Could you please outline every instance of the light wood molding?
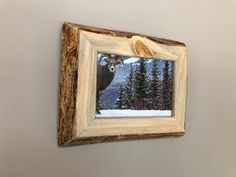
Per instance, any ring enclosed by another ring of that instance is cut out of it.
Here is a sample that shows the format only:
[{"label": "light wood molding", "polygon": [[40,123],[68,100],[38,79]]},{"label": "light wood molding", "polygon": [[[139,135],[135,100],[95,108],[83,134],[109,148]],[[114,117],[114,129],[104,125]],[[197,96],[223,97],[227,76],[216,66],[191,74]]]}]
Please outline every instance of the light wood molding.
[{"label": "light wood molding", "polygon": [[[163,136],[176,136],[183,135],[185,131],[185,119],[187,88],[187,74],[186,51],[185,44],[175,41],[158,38],[134,33],[109,30],[68,23],[64,23],[62,31],[62,37],[60,89],[60,102],[58,128],[58,146],[68,146],[122,140],[153,138]],[[161,117],[143,117],[107,118],[105,119],[101,118],[97,119],[95,114],[96,104],[96,66],[97,62],[96,58],[98,52],[118,54],[116,55],[134,56],[148,58],[160,58],[164,60],[170,60],[174,61],[174,84],[172,117],[167,118]]]}]

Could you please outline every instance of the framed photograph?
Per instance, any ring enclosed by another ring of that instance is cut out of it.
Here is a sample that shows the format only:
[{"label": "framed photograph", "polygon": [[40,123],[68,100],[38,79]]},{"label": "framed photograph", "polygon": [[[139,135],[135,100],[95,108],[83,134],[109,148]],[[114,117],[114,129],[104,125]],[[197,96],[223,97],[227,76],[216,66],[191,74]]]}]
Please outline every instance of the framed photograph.
[{"label": "framed photograph", "polygon": [[69,23],[64,23],[62,32],[60,91],[59,116],[58,127],[58,146],[63,147],[76,145],[115,141],[130,140],[152,138],[167,136],[179,136],[185,134],[185,121],[187,86],[187,75],[186,48],[184,43],[140,34],[110,30]]}]

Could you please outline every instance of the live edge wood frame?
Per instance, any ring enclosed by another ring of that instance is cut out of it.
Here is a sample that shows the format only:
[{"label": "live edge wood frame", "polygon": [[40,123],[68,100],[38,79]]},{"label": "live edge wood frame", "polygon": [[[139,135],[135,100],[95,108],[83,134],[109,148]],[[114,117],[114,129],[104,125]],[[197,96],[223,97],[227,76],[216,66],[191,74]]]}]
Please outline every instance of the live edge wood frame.
[{"label": "live edge wood frame", "polygon": [[[179,136],[185,134],[185,115],[186,109],[187,77],[186,48],[184,43],[134,33],[117,31],[91,27],[69,23],[64,23],[62,30],[61,68],[60,83],[60,98],[59,109],[58,132],[58,146],[63,147],[76,145],[115,141],[153,138],[165,136]],[[95,114],[96,105],[96,64],[97,52],[110,53],[119,55],[143,57],[144,58],[158,58],[164,60],[173,60],[174,64],[173,68],[174,76],[172,116],[168,118],[158,117],[117,118],[95,119],[96,113]]]}]

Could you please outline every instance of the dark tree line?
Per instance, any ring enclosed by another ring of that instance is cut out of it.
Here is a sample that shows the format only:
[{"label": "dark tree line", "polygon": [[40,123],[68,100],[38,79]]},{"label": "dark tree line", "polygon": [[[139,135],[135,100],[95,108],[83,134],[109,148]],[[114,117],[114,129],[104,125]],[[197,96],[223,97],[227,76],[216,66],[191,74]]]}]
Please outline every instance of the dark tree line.
[{"label": "dark tree line", "polygon": [[159,68],[159,60],[154,60],[152,67],[151,75],[147,74],[146,59],[139,59],[140,65],[133,70],[132,65],[130,71],[130,72],[127,78],[126,83],[121,85],[119,89],[118,96],[116,103],[116,108],[119,109],[147,110],[172,110],[172,87],[173,83],[172,78],[172,69],[170,66],[168,61],[165,61],[164,68],[162,74]]}]

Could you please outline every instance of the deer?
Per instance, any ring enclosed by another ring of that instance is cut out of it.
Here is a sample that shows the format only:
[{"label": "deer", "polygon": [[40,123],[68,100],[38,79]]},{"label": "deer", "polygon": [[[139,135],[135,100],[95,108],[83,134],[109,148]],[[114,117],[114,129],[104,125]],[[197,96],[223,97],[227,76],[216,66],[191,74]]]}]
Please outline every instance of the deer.
[{"label": "deer", "polygon": [[[123,58],[120,56],[108,54],[102,54],[97,63],[97,77],[96,100],[96,113],[99,114],[100,114],[99,107],[99,100],[101,92],[107,88],[111,83],[115,76],[116,70],[116,66],[122,63],[123,65]],[[105,65],[101,65],[101,61],[103,60],[107,63]]]}]

